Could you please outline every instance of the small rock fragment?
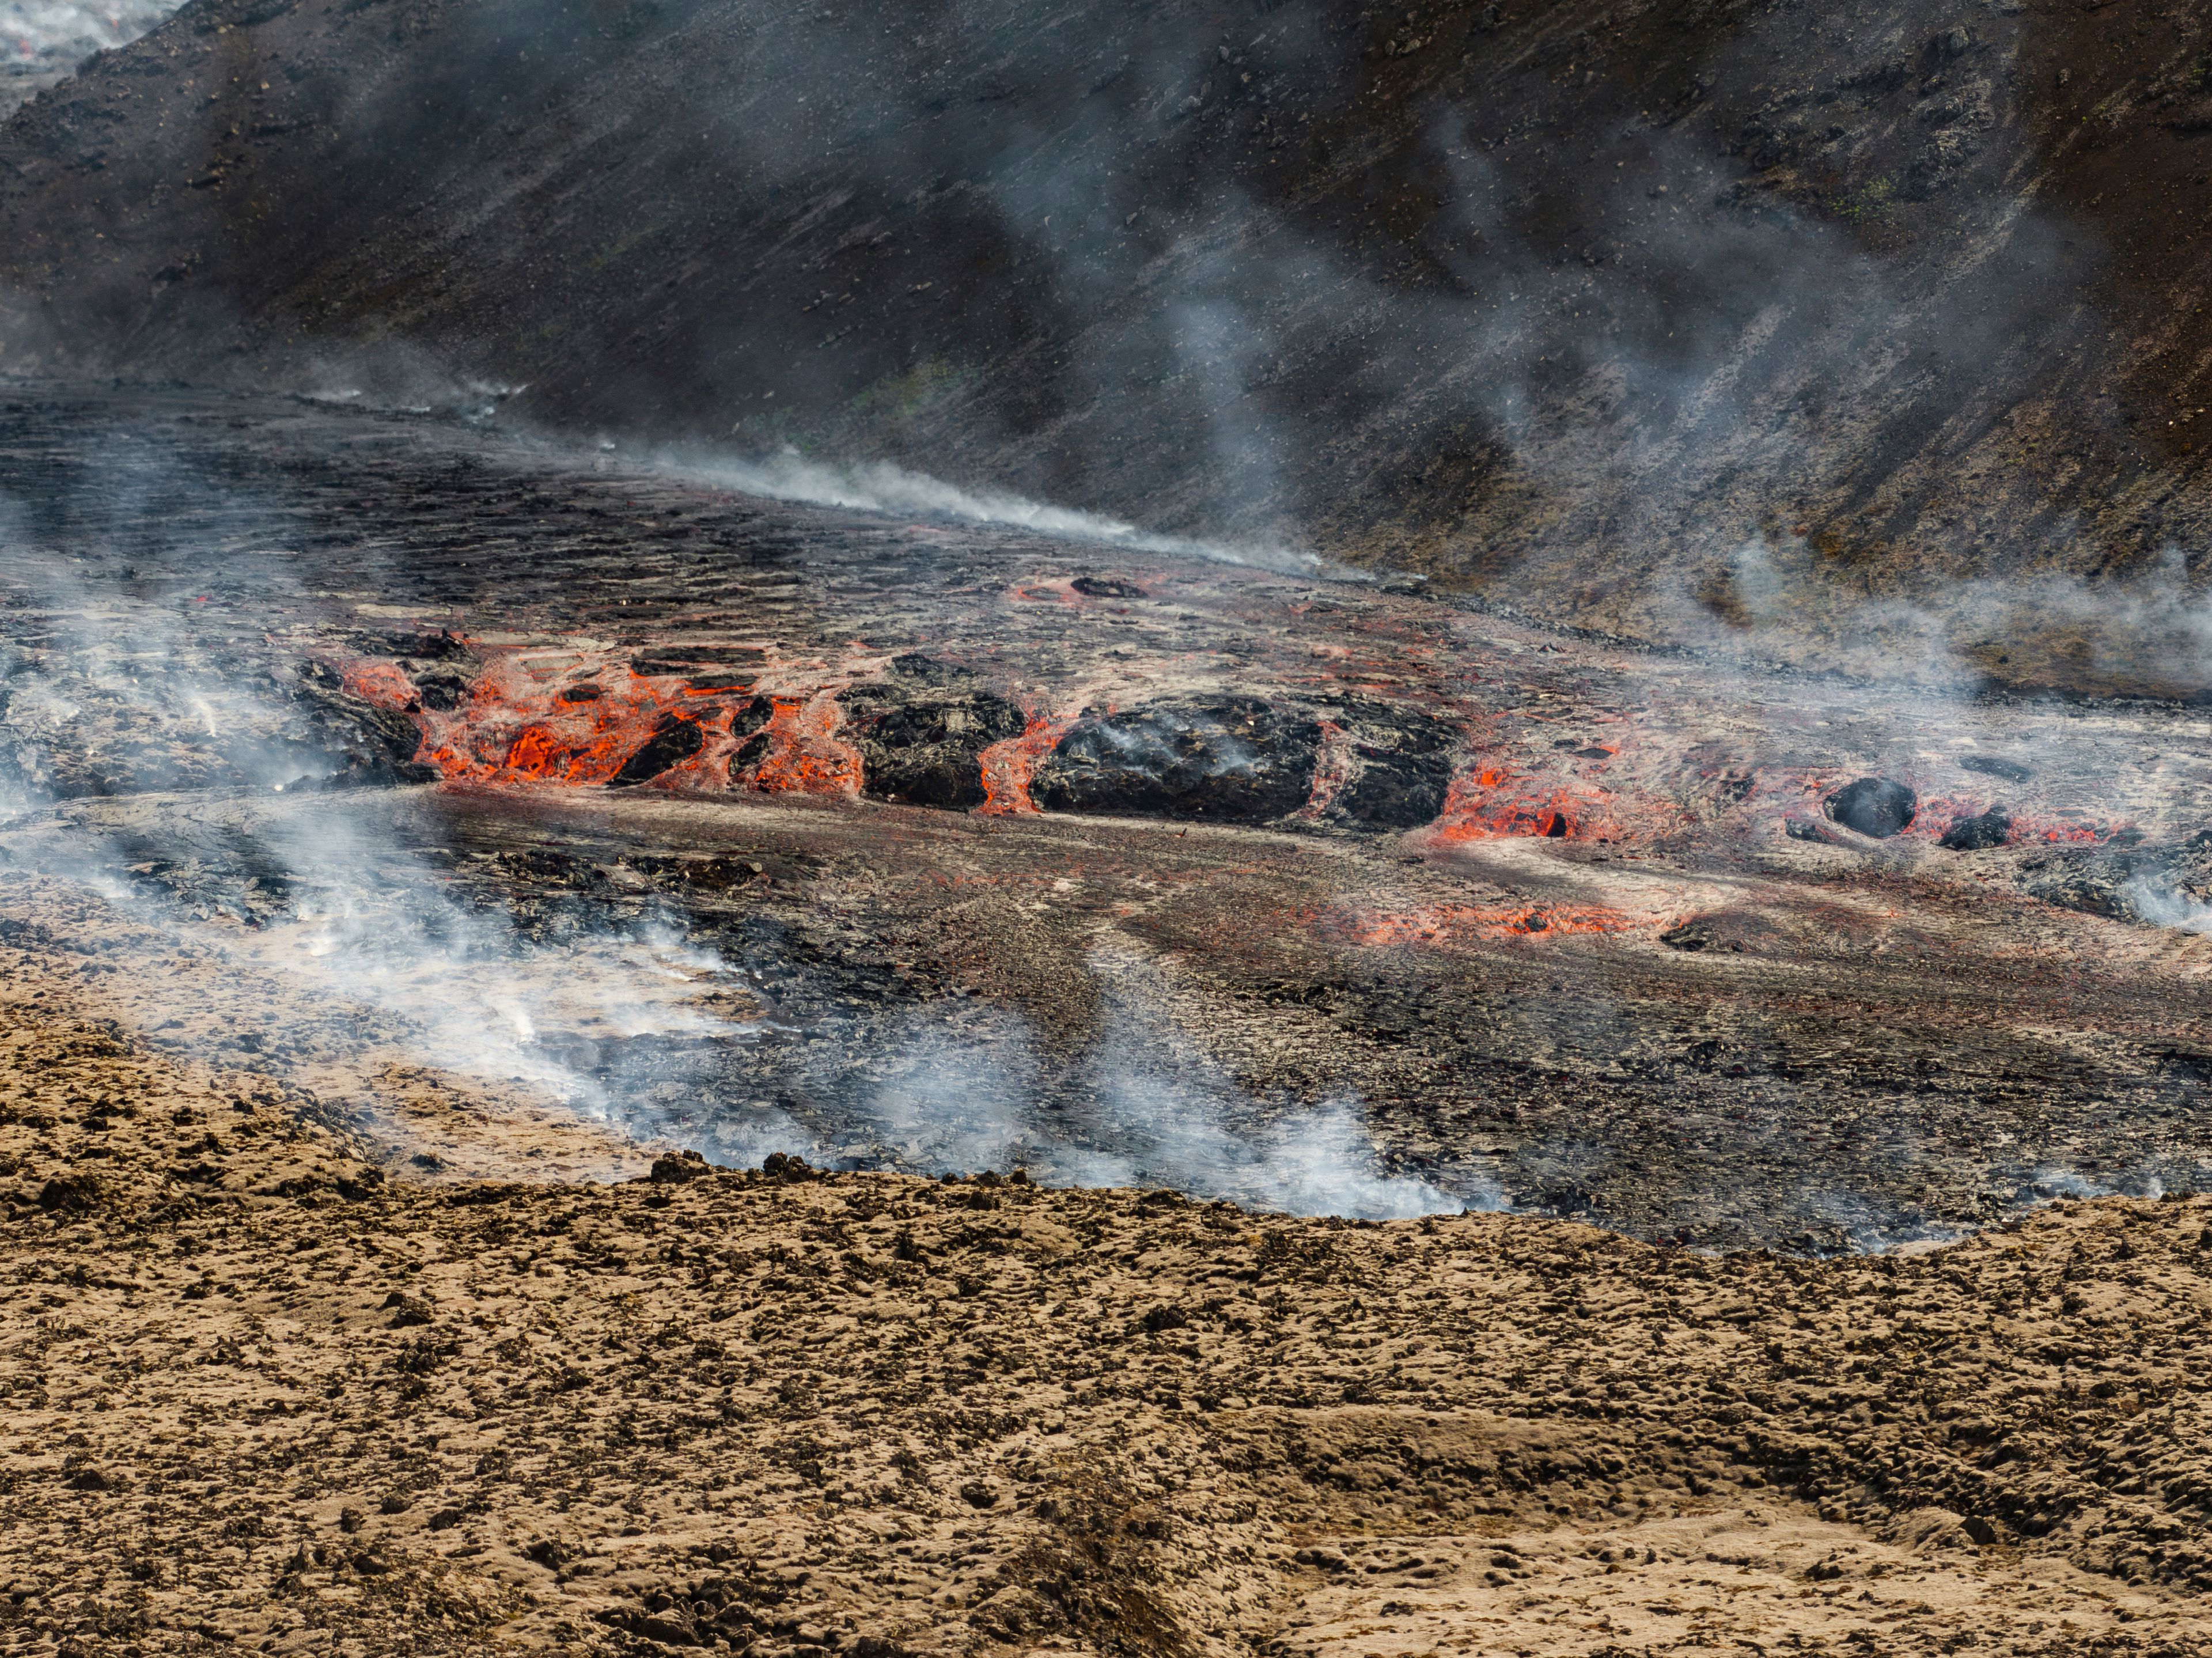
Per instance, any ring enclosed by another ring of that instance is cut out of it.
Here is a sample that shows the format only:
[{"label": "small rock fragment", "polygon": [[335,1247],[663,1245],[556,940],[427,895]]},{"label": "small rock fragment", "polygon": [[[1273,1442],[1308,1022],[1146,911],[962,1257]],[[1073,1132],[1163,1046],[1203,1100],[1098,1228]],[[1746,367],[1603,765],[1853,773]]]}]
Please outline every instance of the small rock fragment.
[{"label": "small rock fragment", "polygon": [[1910,824],[1917,809],[1917,796],[1911,789],[1887,779],[1863,776],[1827,797],[1823,803],[1828,818],[1867,836],[1880,839],[1893,837]]},{"label": "small rock fragment", "polygon": [[396,1289],[386,1299],[382,1307],[393,1314],[390,1327],[400,1328],[427,1325],[433,1320],[433,1309],[423,1300]]},{"label": "small rock fragment", "polygon": [[2010,817],[2001,810],[1993,808],[1978,815],[1956,822],[1942,835],[1939,844],[1945,848],[1956,851],[1985,850],[2005,845],[2012,825]]},{"label": "small rock fragment", "polygon": [[684,1150],[657,1157],[652,1165],[649,1177],[652,1181],[663,1184],[684,1182],[711,1174],[712,1167],[700,1152],[693,1150]]},{"label": "small rock fragment", "polygon": [[89,1213],[98,1206],[101,1194],[100,1181],[89,1173],[53,1177],[44,1183],[36,1199],[40,1208],[51,1214],[80,1216]]}]

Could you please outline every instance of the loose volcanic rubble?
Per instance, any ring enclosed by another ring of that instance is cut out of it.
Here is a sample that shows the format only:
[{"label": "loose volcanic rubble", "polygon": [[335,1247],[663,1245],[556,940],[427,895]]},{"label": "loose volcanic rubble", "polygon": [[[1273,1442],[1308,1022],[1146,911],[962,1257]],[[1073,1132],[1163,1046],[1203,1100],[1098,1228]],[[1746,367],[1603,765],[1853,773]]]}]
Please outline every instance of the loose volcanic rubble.
[{"label": "loose volcanic rubble", "polygon": [[746,1174],[666,1151],[641,1178],[598,1185],[416,1179],[407,1139],[365,1139],[295,1087],[158,1054],[118,1034],[99,968],[18,930],[0,950],[0,1266],[11,1315],[0,1332],[0,1638],[10,1652],[59,1654],[734,1650],[765,1658],[1069,1650],[1131,1655],[1748,1652],[2184,1654],[2212,1651],[2206,1402],[2212,1203],[2195,1197],[2061,1204],[1936,1253],[1818,1262],[1650,1246],[1571,1223],[1472,1214],[1382,1224],[1282,1218],[1152,1192],[1043,1190],[1017,1171],[947,1181],[816,1170],[781,1154]]}]

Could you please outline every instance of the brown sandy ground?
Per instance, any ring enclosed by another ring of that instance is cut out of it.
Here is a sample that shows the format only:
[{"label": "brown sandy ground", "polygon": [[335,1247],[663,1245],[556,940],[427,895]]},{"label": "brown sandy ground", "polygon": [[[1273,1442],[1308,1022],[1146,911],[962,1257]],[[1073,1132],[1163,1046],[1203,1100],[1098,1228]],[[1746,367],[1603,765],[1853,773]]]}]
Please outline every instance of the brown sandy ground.
[{"label": "brown sandy ground", "polygon": [[1285,1219],[1135,1192],[1042,1191],[1015,1180],[714,1172],[673,1154],[623,1184],[418,1183],[401,1176],[409,1147],[360,1138],[297,1090],[148,1054],[101,1017],[100,987],[34,944],[0,951],[0,1652],[475,1652],[505,1645],[629,1653],[696,1645],[784,1655],[1095,1650],[1145,1654],[2176,1653],[2212,1652],[2204,1369],[2212,1202],[2105,1200],[2054,1208],[1936,1254],[1818,1263],[1656,1248],[1571,1224],[1480,1216],[1379,1224]]}]

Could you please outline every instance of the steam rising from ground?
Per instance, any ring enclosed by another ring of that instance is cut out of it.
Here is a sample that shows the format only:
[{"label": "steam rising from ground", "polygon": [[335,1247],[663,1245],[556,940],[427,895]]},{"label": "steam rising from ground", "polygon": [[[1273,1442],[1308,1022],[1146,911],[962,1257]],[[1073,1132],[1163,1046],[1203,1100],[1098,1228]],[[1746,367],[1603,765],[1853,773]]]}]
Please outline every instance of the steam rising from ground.
[{"label": "steam rising from ground", "polygon": [[[689,1005],[714,963],[664,926],[599,932],[542,946],[521,936],[507,917],[463,906],[443,891],[449,872],[431,853],[402,847],[368,828],[360,799],[341,791],[289,816],[254,812],[251,798],[320,788],[343,768],[327,750],[303,739],[264,674],[226,677],[199,670],[179,611],[123,596],[47,566],[40,598],[58,622],[59,673],[24,660],[8,665],[0,758],[0,807],[21,826],[47,808],[56,833],[30,840],[43,870],[84,882],[139,921],[230,962],[241,973],[273,976],[404,1034],[420,1060],[470,1075],[522,1082],[568,1104],[607,1114],[620,1102],[551,1037],[702,1034],[721,1025]],[[169,800],[156,826],[112,835],[51,805],[49,755],[65,744],[91,750],[94,766],[115,768],[124,787],[169,785],[197,791]],[[0,546],[21,536],[0,516]],[[198,795],[209,785],[233,797]]]},{"label": "steam rising from ground", "polygon": [[[854,1030],[830,1045],[833,1073],[813,1076],[805,1121],[765,1099],[751,1055],[774,1022],[728,1011],[746,988],[742,969],[688,938],[682,917],[665,910],[620,923],[581,902],[528,925],[455,875],[453,849],[398,834],[392,793],[347,789],[343,761],[305,738],[266,653],[209,671],[207,642],[192,637],[194,598],[170,606],[130,596],[55,559],[36,565],[30,535],[0,511],[0,544],[20,546],[47,626],[46,649],[8,661],[0,712],[0,854],[82,885],[181,950],[220,960],[244,994],[218,1014],[234,1044],[275,1066],[297,1053],[375,1050],[492,1084],[514,1084],[647,1139],[683,1134],[725,1163],[750,1163],[779,1149],[833,1162],[936,1172],[1028,1164],[1042,1177],[1066,1182],[1161,1185],[1291,1212],[1388,1217],[1463,1207],[1435,1186],[1380,1171],[1349,1104],[1265,1112],[1173,1029],[1166,987],[1136,957],[1103,955],[1094,967],[1112,985],[1106,1038],[1068,1066],[1047,1063],[1032,1033],[1011,1012],[948,1036],[940,1007],[913,1007],[890,1081],[859,1090],[849,1055],[868,1043]],[[941,486],[884,468],[872,478],[899,506],[939,505]],[[56,799],[57,756],[66,750],[75,789],[147,802],[123,812]],[[1035,508],[1034,526],[1057,534],[1085,520]],[[969,501],[970,516],[1027,504]],[[256,596],[265,605],[286,596],[277,578]]]},{"label": "steam rising from ground", "polygon": [[1318,1111],[1296,1109],[1255,1130],[1236,1125],[1252,1110],[1231,1078],[1159,1013],[1171,993],[1156,969],[1124,948],[1096,950],[1088,966],[1108,986],[1099,1023],[1110,1034],[1079,1060],[1074,1077],[1054,1082],[1034,1039],[1013,1016],[997,1015],[981,1040],[929,1035],[905,1053],[874,1102],[878,1133],[899,1159],[916,1168],[1032,1167],[1055,1182],[1097,1186],[1170,1186],[1187,1193],[1288,1213],[1389,1218],[1506,1206],[1495,1187],[1458,1198],[1419,1178],[1389,1175],[1378,1168],[1351,1103],[1334,1101]]},{"label": "steam rising from ground", "polygon": [[[1117,990],[1108,1025],[1114,1035],[1063,1071],[1047,1064],[1019,1016],[999,1012],[965,1038],[939,1030],[934,1009],[915,1009],[889,1082],[848,1114],[841,1075],[817,1077],[821,1104],[804,1121],[752,1095],[763,1085],[747,1056],[769,1023],[718,1011],[711,998],[745,982],[729,961],[687,938],[672,916],[624,926],[588,921],[536,937],[506,914],[448,896],[439,859],[392,847],[365,822],[362,801],[338,796],[292,817],[212,816],[241,841],[248,823],[261,885],[287,891],[280,913],[256,926],[196,907],[188,882],[173,890],[123,868],[131,850],[67,826],[43,841],[42,872],[70,877],[195,954],[213,953],[241,979],[282,984],[287,1005],[319,1007],[307,1029],[278,1021],[246,1036],[274,1064],[292,1042],[334,1035],[488,1084],[513,1083],[640,1137],[690,1140],[722,1163],[753,1165],[771,1151],[797,1151],[819,1162],[939,1172],[1026,1166],[1050,1183],[1163,1186],[1285,1212],[1383,1218],[1459,1211],[1465,1204],[1429,1183],[1380,1171],[1352,1108],[1341,1102],[1249,1127],[1256,1109],[1226,1076],[1192,1054],[1141,995]],[[15,840],[38,808],[18,800]],[[860,1038],[830,1044],[842,1067]]]}]

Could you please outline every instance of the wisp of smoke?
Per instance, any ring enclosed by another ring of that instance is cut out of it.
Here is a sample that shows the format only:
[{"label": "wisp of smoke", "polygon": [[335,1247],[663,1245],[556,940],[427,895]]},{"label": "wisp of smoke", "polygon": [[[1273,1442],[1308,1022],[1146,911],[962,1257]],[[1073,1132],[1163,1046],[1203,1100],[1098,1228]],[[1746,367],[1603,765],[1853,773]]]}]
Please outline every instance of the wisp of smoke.
[{"label": "wisp of smoke", "polygon": [[995,490],[968,489],[884,461],[842,465],[808,459],[793,449],[759,459],[671,459],[664,463],[670,470],[744,493],[772,499],[882,513],[921,514],[1024,529],[1050,537],[1155,554],[1304,574],[1321,573],[1325,562],[1312,554],[1279,545],[1229,543],[1158,534],[1121,520]]},{"label": "wisp of smoke", "polygon": [[966,1043],[935,1031],[915,1042],[873,1102],[884,1150],[906,1166],[941,1171],[1026,1166],[1053,1181],[1095,1186],[1155,1186],[1285,1213],[1389,1218],[1506,1206],[1492,1185],[1455,1195],[1424,1179],[1381,1169],[1352,1105],[1342,1101],[1284,1111],[1270,1124],[1219,1067],[1176,1030],[1164,1011],[1170,993],[1157,969],[1126,950],[1101,948],[1089,963],[1107,990],[1098,1023],[1106,1033],[1063,1078],[1049,1078],[1031,1033],[1010,1012]]}]

